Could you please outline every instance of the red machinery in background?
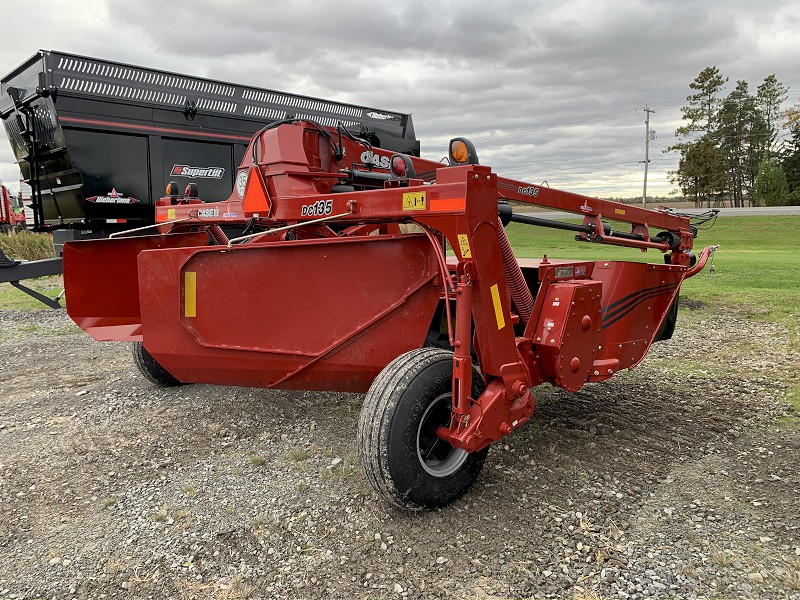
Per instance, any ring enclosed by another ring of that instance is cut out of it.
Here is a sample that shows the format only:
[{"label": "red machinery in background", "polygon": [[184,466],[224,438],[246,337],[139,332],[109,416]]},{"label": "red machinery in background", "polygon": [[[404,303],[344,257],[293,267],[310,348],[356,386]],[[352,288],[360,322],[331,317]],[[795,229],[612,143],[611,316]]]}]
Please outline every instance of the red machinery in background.
[{"label": "red machinery in background", "polygon": [[[359,455],[375,491],[396,505],[408,508],[439,507],[461,496],[478,476],[490,444],[529,420],[536,404],[530,388],[546,381],[571,392],[638,364],[652,343],[673,335],[680,283],[700,271],[714,248],[703,249],[697,261],[691,251],[697,231],[689,217],[609,202],[499,177],[479,162],[473,145],[463,137],[451,140],[449,165],[380,150],[342,128],[330,129],[310,121],[291,120],[268,125],[254,136],[237,171],[234,190],[226,201],[200,203],[194,184],[180,197],[174,184],[157,204],[157,231],[131,231],[112,239],[67,243],[63,254],[69,316],[96,340],[133,341],[137,365],[150,380],[163,384],[201,383],[309,390],[368,391],[358,425]],[[655,263],[607,261],[516,260],[503,229],[508,221],[575,231],[577,240],[660,251],[666,260]],[[506,199],[584,215],[580,225],[514,213]],[[229,240],[227,225],[246,226],[245,234]],[[607,220],[625,223],[622,230],[612,229]]]},{"label": "red machinery in background", "polygon": [[17,202],[13,200],[8,189],[5,185],[0,184],[0,228],[3,232],[18,231],[23,231],[26,227],[26,217],[24,213],[24,208],[21,201]]}]

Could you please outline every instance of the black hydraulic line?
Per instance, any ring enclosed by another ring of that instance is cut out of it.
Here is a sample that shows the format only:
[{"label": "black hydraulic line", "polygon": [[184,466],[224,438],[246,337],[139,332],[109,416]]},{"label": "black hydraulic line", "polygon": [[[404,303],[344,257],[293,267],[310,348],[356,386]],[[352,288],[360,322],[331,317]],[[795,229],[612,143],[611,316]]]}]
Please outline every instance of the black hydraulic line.
[{"label": "black hydraulic line", "polygon": [[549,220],[522,214],[512,214],[511,221],[525,224],[572,231],[590,234],[594,233],[594,227],[590,225],[575,224]]},{"label": "black hydraulic line", "polygon": [[604,235],[625,239],[639,241],[646,241],[642,235],[624,232],[610,229],[612,228],[607,223],[603,223],[604,227]]},{"label": "black hydraulic line", "polygon": [[[584,233],[590,236],[595,233],[595,227],[590,225],[567,223],[519,214],[512,214],[511,221],[525,224],[559,229]],[[611,236],[623,239],[639,241],[646,241],[642,235],[613,230],[608,223],[603,223],[603,235]]]}]

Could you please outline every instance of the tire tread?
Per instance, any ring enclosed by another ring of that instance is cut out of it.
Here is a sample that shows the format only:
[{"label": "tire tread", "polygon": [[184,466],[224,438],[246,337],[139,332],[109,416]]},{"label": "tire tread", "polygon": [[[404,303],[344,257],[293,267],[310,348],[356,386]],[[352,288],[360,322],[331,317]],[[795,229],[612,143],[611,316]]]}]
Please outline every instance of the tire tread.
[{"label": "tire tread", "polygon": [[142,342],[134,342],[132,346],[132,353],[135,365],[143,376],[153,383],[167,387],[172,387],[182,385],[180,381],[172,375],[157,362],[144,347]]},{"label": "tire tread", "polygon": [[[397,489],[389,470],[389,441],[392,419],[387,418],[387,414],[394,414],[396,408],[410,382],[425,368],[434,365],[443,359],[452,359],[453,352],[435,347],[422,347],[408,352],[396,358],[384,368],[375,380],[366,395],[359,418],[358,427],[358,454],[370,484],[383,498],[395,506],[407,510],[418,511],[425,508],[410,500]],[[483,454],[477,469],[482,465]]]}]

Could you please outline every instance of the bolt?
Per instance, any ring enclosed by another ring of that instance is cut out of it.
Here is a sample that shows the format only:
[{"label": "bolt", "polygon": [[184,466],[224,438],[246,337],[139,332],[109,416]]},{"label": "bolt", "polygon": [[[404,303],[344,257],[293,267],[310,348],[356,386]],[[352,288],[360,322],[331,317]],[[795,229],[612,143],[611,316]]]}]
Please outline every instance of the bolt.
[{"label": "bolt", "polygon": [[613,374],[613,370],[612,369],[608,369],[608,374]]},{"label": "bolt", "polygon": [[599,371],[597,370],[595,370],[594,373],[595,376],[599,376]]},{"label": "bolt", "polygon": [[513,429],[509,424],[504,422],[500,426],[500,430],[501,434],[506,435],[512,432],[514,430]]},{"label": "bolt", "polygon": [[536,341],[539,342],[541,341],[541,337],[538,337],[537,336]]},{"label": "bolt", "polygon": [[518,397],[523,396],[527,390],[527,387],[523,381],[518,381],[514,383],[513,390],[514,394]]}]

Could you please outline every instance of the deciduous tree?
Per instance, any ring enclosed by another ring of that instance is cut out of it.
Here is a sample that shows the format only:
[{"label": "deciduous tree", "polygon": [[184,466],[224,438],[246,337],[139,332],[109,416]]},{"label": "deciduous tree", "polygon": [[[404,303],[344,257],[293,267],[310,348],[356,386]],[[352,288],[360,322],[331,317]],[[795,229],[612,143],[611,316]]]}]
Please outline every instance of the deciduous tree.
[{"label": "deciduous tree", "polygon": [[788,203],[789,192],[785,174],[777,162],[769,158],[763,158],[760,162],[754,188],[754,198],[758,206],[782,206]]},{"label": "deciduous tree", "polygon": [[682,153],[678,169],[673,175],[673,182],[678,183],[683,194],[694,199],[696,207],[702,207],[704,202],[709,207],[719,202],[727,187],[727,183],[725,158],[721,151],[712,143],[708,136],[703,136],[700,140],[688,146]]}]

